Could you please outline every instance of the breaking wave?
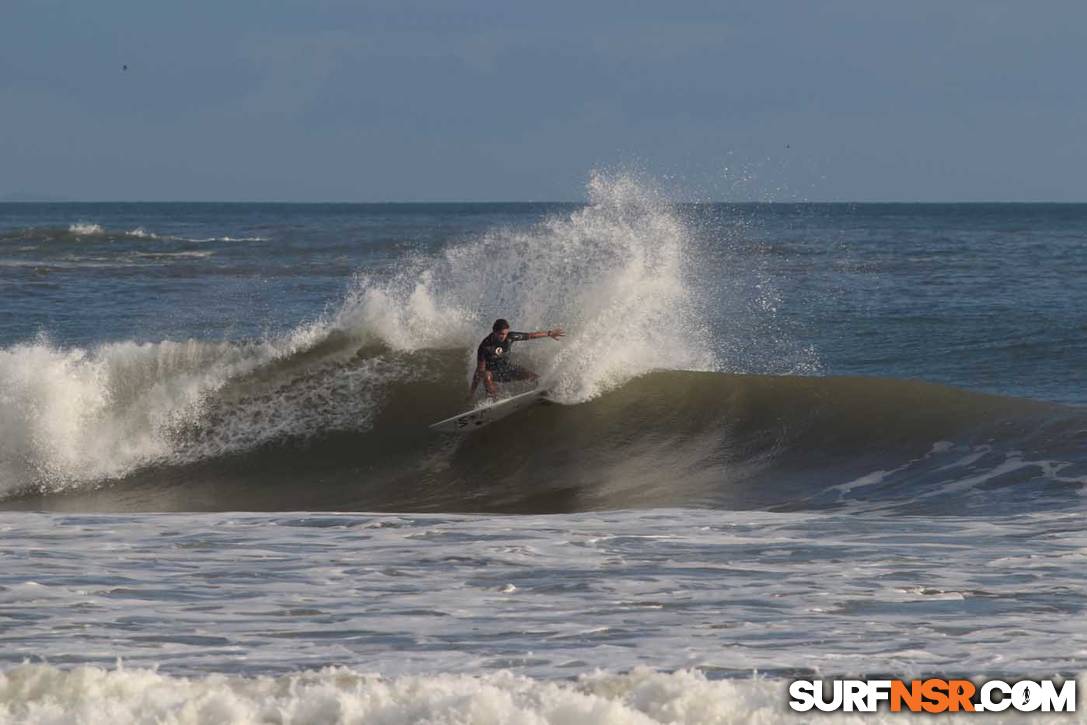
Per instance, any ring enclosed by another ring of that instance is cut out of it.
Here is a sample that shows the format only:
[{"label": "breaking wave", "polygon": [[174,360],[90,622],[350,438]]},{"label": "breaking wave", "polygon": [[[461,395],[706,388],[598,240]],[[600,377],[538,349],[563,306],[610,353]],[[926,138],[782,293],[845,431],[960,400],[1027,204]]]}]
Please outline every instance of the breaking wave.
[{"label": "breaking wave", "polygon": [[[0,721],[31,724],[67,721],[90,725],[126,722],[187,723],[222,722],[341,723],[348,722],[493,724],[510,722],[565,725],[649,725],[653,723],[679,723],[686,725],[767,722],[807,722],[813,718],[787,709],[787,680],[764,678],[710,680],[696,669],[666,673],[640,667],[626,674],[590,673],[571,681],[545,681],[504,672],[482,675],[443,674],[389,677],[338,667],[274,677],[248,677],[218,674],[187,678],[141,669],[80,667],[67,671],[44,665],[23,665],[0,674]],[[894,722],[926,720],[928,716],[884,712],[862,715],[824,715],[817,719],[827,722]],[[1023,714],[991,713],[986,722],[1023,722]],[[1061,714],[1035,715],[1031,722],[1065,722]],[[951,715],[948,722],[968,722],[970,717]]]},{"label": "breaking wave", "polygon": [[[49,506],[49,494],[92,490],[98,506],[126,509],[186,509],[190,499],[203,507],[246,510],[293,509],[555,512],[640,507],[698,506],[787,510],[857,506],[931,514],[1078,506],[1087,480],[1087,417],[1081,409],[968,392],[922,382],[857,378],[813,378],[684,371],[651,371],[594,395],[534,408],[467,436],[435,435],[426,425],[464,407],[466,356],[461,349],[402,350],[316,327],[322,334],[246,346],[196,343],[122,344],[88,352],[58,350],[39,344],[1,353],[3,474],[9,506]],[[574,394],[597,388],[580,382]],[[538,368],[547,371],[549,360],[541,355]]]},{"label": "breaking wave", "polygon": [[[735,335],[716,340],[705,325],[706,283],[697,273],[703,251],[678,208],[629,176],[596,175],[589,185],[590,204],[527,229],[497,229],[439,252],[405,259],[391,276],[358,275],[342,302],[318,319],[279,337],[245,342],[170,341],[105,343],[93,348],[61,348],[42,338],[0,350],[0,493],[8,506],[42,506],[93,491],[95,507],[181,509],[191,506],[226,509],[341,509],[541,512],[649,506],[697,506],[780,509],[856,505],[937,511],[954,499],[960,508],[1016,506],[1002,491],[1012,485],[1043,507],[1078,497],[1087,476],[1083,452],[1087,426],[1083,410],[984,395],[911,381],[804,377],[819,365],[812,351],[780,343],[771,297],[729,309]],[[475,345],[496,317],[508,317],[517,329],[567,328],[566,338],[519,343],[518,360],[539,373],[554,402],[463,438],[433,434],[426,425],[463,409]],[[765,364],[749,352],[766,339]]]}]

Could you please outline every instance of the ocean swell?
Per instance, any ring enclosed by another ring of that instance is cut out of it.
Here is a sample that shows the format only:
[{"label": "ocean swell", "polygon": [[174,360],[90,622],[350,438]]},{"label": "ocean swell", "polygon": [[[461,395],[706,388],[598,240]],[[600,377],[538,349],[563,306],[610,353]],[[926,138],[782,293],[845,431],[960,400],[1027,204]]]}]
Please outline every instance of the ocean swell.
[{"label": "ocean swell", "polygon": [[[111,450],[107,457],[56,456],[53,468],[35,471],[57,476],[57,462],[71,466],[69,476],[37,483],[37,494],[8,499],[9,506],[50,506],[50,492],[67,490],[66,505],[145,510],[166,509],[461,511],[541,513],[644,507],[701,506],[730,509],[800,510],[854,506],[931,514],[1078,505],[1087,474],[1082,445],[1087,417],[1078,409],[969,392],[917,382],[860,378],[809,378],[672,371],[650,372],[592,399],[572,404],[543,404],[468,435],[437,435],[426,426],[464,406],[463,352],[456,349],[406,352],[371,343],[360,348],[342,341],[301,348],[242,373],[221,350],[215,362],[226,381],[212,389],[208,380],[161,390],[147,385],[133,398],[128,416],[110,426],[86,426],[84,439],[60,429],[82,451]],[[190,415],[158,420],[147,412],[149,400],[188,401]],[[107,489],[94,490],[103,480],[75,484],[70,476],[90,472],[112,480]],[[128,471],[107,466],[128,454]]]},{"label": "ocean swell", "polygon": [[[764,280],[721,287],[758,290],[754,300],[725,307],[731,324],[711,335],[706,322],[711,306],[697,270],[707,251],[678,207],[628,176],[597,174],[589,184],[589,204],[525,228],[497,228],[434,252],[401,259],[392,272],[359,271],[343,298],[320,317],[278,336],[248,341],[105,342],[88,348],[60,348],[44,338],[0,349],[0,496],[9,507],[81,506],[103,509],[316,509],[545,512],[658,506],[794,509],[863,505],[926,513],[1078,502],[1086,478],[1083,410],[986,395],[912,381],[798,376],[819,368],[813,352],[779,339],[773,291]],[[469,436],[451,438],[433,433],[427,425],[464,409],[475,346],[497,316],[510,319],[518,330],[566,327],[566,338],[518,343],[517,362],[538,372],[553,401]]]}]

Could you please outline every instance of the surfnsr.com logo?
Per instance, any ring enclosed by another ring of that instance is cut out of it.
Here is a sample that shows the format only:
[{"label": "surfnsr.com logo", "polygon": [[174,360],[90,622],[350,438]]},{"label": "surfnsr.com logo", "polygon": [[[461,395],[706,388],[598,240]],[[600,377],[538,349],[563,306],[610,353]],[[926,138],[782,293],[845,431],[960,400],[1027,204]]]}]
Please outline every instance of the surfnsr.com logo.
[{"label": "surfnsr.com logo", "polygon": [[892,712],[933,713],[956,712],[1001,712],[1009,709],[1020,712],[1076,712],[1076,680],[1024,680],[1009,682],[993,679],[977,684],[969,680],[929,678],[924,680],[795,680],[789,686],[789,705],[794,711],[807,712],[814,709],[825,712],[875,712],[884,705]]}]

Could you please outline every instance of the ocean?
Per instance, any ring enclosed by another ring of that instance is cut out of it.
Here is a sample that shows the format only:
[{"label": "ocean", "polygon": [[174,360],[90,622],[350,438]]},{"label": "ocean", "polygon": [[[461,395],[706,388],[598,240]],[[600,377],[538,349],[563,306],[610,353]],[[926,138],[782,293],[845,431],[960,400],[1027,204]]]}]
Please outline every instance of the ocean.
[{"label": "ocean", "polygon": [[[1087,204],[732,204],[675,202],[644,177],[594,174],[584,204],[407,204],[5,203],[0,213],[0,722],[703,723],[809,721],[788,711],[787,683],[798,677],[1078,678],[1087,668]],[[553,400],[466,435],[436,434],[426,426],[466,408],[476,346],[499,316],[523,332],[563,326],[566,337],[517,343],[516,362],[539,373]],[[822,722],[901,720],[889,713],[821,717]]]}]

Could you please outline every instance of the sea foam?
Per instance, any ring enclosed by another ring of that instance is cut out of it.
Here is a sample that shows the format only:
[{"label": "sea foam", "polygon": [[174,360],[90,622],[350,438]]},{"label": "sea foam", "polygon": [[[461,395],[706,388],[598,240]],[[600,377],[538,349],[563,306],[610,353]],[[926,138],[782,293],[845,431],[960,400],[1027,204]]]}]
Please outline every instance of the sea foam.
[{"label": "sea foam", "polygon": [[[78,722],[85,725],[239,723],[272,723],[316,725],[346,723],[427,723],[455,725],[687,725],[745,723],[811,722],[810,713],[794,713],[787,708],[787,680],[755,678],[744,680],[709,680],[699,671],[658,672],[642,667],[625,674],[591,673],[569,682],[537,680],[505,672],[477,676],[446,674],[389,678],[345,668],[330,668],[278,677],[243,677],[219,674],[196,677],[176,677],[145,669],[80,667],[70,670],[26,664],[0,674],[0,722],[39,725]],[[929,718],[885,711],[868,714],[819,714],[818,721],[829,723],[895,723]],[[1066,722],[1066,715],[990,713],[985,722]],[[943,716],[946,722],[971,722],[970,715]]]},{"label": "sea foam", "polygon": [[81,222],[69,225],[68,229],[69,233],[79,236],[98,236],[104,234],[104,229],[100,225],[93,223]]}]

